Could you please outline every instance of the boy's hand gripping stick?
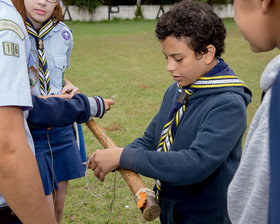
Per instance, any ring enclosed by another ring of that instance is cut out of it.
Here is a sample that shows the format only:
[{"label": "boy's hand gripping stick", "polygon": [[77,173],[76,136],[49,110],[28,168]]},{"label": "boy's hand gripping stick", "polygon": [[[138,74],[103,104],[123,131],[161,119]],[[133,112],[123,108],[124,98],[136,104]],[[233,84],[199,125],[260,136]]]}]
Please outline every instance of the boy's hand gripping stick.
[{"label": "boy's hand gripping stick", "polygon": [[[149,221],[156,219],[159,215],[161,210],[155,199],[154,192],[147,188],[140,175],[130,170],[120,169],[119,170],[122,176],[130,188],[135,197],[135,200],[137,204],[138,208],[140,208],[142,212],[144,220]],[[114,142],[110,139],[98,124],[91,118],[86,124],[91,131],[104,148],[110,148],[117,147]]]}]

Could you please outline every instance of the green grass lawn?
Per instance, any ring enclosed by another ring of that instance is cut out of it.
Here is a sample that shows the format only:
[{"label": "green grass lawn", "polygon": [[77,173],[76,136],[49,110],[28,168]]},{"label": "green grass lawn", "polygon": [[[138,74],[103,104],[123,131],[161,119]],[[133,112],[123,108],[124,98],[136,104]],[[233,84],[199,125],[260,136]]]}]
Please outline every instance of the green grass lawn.
[{"label": "green grass lawn", "polygon": [[[68,26],[72,29],[74,37],[74,46],[72,54],[70,67],[66,72],[66,77],[70,79],[72,83],[79,87],[80,91],[90,96],[100,95],[104,98],[111,98],[114,94],[116,103],[110,111],[101,119],[95,119],[118,146],[124,146],[142,135],[148,124],[159,108],[164,93],[167,87],[174,81],[165,69],[165,59],[161,52],[161,47],[155,36],[154,32],[156,21],[114,21],[110,22],[87,23],[83,22],[67,22]],[[110,206],[114,196],[114,174],[109,174],[103,183],[98,182],[92,171],[88,171],[88,183],[93,185],[92,192],[95,196],[88,194],[86,198],[87,188],[85,178],[70,181],[65,206],[63,222],[84,224],[95,223],[106,223],[110,214]],[[259,78],[265,66],[280,51],[276,50],[268,53],[255,54],[250,51],[248,43],[243,39],[232,19],[223,20],[227,28],[226,51],[223,57],[240,78],[248,84],[253,93],[253,101],[248,108],[248,122],[249,124],[260,102]],[[111,213],[110,223],[122,224],[127,223],[144,223],[140,210],[136,208],[133,196],[125,182],[122,178],[115,186],[116,196]],[[83,125],[87,154],[102,147],[87,128]],[[145,182],[151,189],[154,183],[152,179],[144,178]],[[117,180],[121,177],[117,171]],[[150,223],[159,223],[158,219]]]}]

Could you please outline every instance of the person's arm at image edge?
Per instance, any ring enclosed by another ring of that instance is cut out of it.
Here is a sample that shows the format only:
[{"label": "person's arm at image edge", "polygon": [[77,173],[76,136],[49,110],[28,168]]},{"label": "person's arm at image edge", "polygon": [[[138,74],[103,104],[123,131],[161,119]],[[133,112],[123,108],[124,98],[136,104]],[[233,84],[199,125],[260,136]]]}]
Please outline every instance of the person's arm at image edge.
[{"label": "person's arm at image edge", "polygon": [[7,203],[20,219],[24,223],[33,224],[49,224],[56,223],[55,218],[45,198],[36,160],[28,144],[25,133],[23,112],[20,107],[0,107],[0,180],[0,191]]}]

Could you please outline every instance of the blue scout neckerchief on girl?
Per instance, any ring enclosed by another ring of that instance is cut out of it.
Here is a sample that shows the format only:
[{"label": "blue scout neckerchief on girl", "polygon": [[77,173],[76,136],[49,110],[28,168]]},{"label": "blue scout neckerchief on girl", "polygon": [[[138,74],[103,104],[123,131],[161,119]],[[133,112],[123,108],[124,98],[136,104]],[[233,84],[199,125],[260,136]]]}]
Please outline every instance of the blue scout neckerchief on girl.
[{"label": "blue scout neckerchief on girl", "polygon": [[48,66],[46,59],[46,56],[44,48],[43,40],[46,35],[53,29],[54,25],[54,21],[50,18],[44,22],[38,33],[37,32],[34,27],[31,21],[27,18],[26,17],[26,21],[27,29],[28,33],[34,37],[35,37],[36,41],[38,54],[39,62],[39,73],[40,87],[40,91],[41,95],[49,95],[51,89],[50,80],[50,76]]},{"label": "blue scout neckerchief on girl", "polygon": [[[237,86],[241,86],[245,87],[250,91],[248,86],[235,75],[234,74],[230,75],[219,75],[209,72],[205,76],[201,77],[195,82],[189,86],[183,87],[178,85],[178,91],[180,94],[178,97],[177,101],[170,113],[168,121],[164,126],[162,131],[161,136],[157,149],[157,151],[162,151],[166,152],[169,151],[172,145],[179,125],[184,115],[186,109],[186,105],[190,96],[199,89],[214,88],[232,87]],[[156,179],[155,190],[156,196],[159,200],[159,191],[161,191],[161,184],[160,180]]]}]

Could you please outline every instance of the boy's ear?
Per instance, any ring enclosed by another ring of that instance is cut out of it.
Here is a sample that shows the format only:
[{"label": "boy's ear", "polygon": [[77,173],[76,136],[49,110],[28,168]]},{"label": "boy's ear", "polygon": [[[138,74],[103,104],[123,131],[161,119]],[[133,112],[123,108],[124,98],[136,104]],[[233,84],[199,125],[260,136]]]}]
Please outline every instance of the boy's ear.
[{"label": "boy's ear", "polygon": [[213,60],[215,58],[216,48],[212,45],[208,45],[207,48],[207,53],[204,54],[203,57],[206,64],[210,64]]},{"label": "boy's ear", "polygon": [[262,13],[263,12],[265,15],[268,11],[269,7],[272,3],[273,0],[261,0]]}]

